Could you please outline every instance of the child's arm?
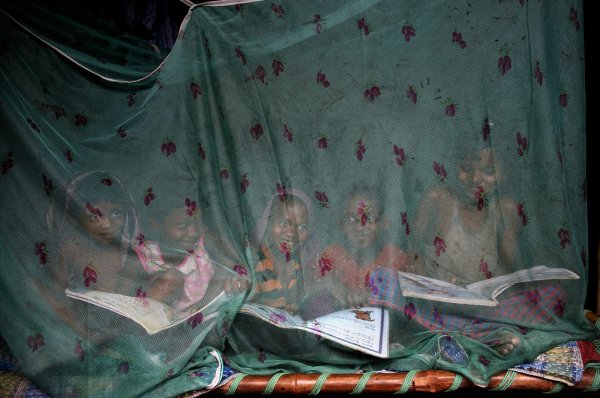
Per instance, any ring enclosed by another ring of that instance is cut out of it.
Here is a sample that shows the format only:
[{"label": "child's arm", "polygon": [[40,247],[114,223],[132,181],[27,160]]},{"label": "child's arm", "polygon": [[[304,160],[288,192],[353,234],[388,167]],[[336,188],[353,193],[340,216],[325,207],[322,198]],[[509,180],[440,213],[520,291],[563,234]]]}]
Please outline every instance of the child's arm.
[{"label": "child's arm", "polygon": [[157,276],[152,280],[148,293],[148,297],[169,305],[174,305],[182,294],[185,275],[175,268],[170,268],[162,272],[159,272]]},{"label": "child's arm", "polygon": [[518,215],[517,203],[510,199],[505,198],[500,201],[502,219],[501,227],[498,233],[501,234],[500,246],[503,263],[510,268],[503,271],[507,273],[517,270],[522,265],[518,263],[519,261],[519,244],[518,246],[519,236],[523,230],[522,225],[522,221]]},{"label": "child's arm", "polygon": [[[236,278],[226,279],[224,282],[224,289],[227,295],[231,295],[240,293],[248,289],[248,282],[245,278]],[[257,293],[259,289],[259,286],[257,286]]]}]

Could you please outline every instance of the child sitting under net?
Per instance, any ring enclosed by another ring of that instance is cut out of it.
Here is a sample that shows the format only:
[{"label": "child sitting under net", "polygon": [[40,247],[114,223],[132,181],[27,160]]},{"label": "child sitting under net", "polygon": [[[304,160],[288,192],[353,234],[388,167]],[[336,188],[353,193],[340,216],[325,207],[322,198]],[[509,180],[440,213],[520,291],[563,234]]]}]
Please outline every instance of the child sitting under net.
[{"label": "child sitting under net", "polygon": [[92,171],[78,174],[67,184],[64,197],[56,194],[55,200],[48,213],[48,224],[57,239],[50,242],[51,250],[55,247],[58,253],[57,261],[47,268],[48,278],[38,284],[48,302],[62,319],[81,335],[90,334],[89,324],[84,324],[77,312],[84,311],[81,302],[67,298],[64,293],[66,288],[88,288],[96,290],[126,294],[130,293],[136,280],[143,276],[134,259],[135,255],[130,251],[130,245],[138,232],[138,222],[132,198],[125,186],[117,176],[103,171]]},{"label": "child sitting under net", "polygon": [[[456,149],[457,159],[461,159],[456,175],[457,183],[450,187],[444,184],[436,186],[427,193],[422,201],[415,225],[416,238],[421,247],[418,254],[419,261],[410,271],[462,286],[516,271],[518,266],[525,264],[525,259],[520,254],[519,241],[523,227],[517,202],[507,196],[500,196],[499,184],[507,177],[494,150],[488,146],[464,155],[466,148]],[[534,284],[519,284],[502,295],[497,307],[469,307],[422,301],[418,305],[408,300],[409,317],[430,330],[446,330],[460,333],[486,343],[502,355],[507,355],[520,345],[529,328],[558,322],[566,304],[566,291],[558,280]]]},{"label": "child sitting under net", "polygon": [[257,225],[254,241],[260,242],[259,251],[259,260],[255,267],[256,281],[254,294],[251,301],[286,310],[293,313],[297,312],[303,293],[303,265],[312,254],[314,245],[309,238],[309,229],[312,224],[310,218],[310,202],[303,192],[293,189],[288,189],[285,194],[273,196]]},{"label": "child sitting under net", "polygon": [[[303,316],[309,318],[318,316],[340,309],[368,305],[373,297],[374,290],[373,275],[383,269],[396,271],[405,269],[409,261],[408,255],[397,246],[385,241],[385,231],[388,227],[388,220],[384,215],[375,188],[357,187],[352,188],[339,214],[339,224],[342,234],[340,241],[324,249],[314,262],[310,275],[311,282],[309,291],[303,303]],[[390,271],[391,279],[387,282],[395,288],[398,280]]]},{"label": "child sitting under net", "polygon": [[[240,292],[246,289],[246,280],[228,275],[226,271],[212,261],[206,247],[206,231],[201,221],[202,213],[199,202],[192,195],[186,196],[181,189],[158,189],[155,207],[147,211],[149,240],[143,234],[139,236],[137,244],[134,249],[145,272],[151,276],[151,282],[146,286],[139,286],[137,294],[152,298],[172,306],[178,310],[185,310],[204,299],[208,290],[213,292],[206,297],[210,299],[224,289],[227,293]],[[180,186],[186,185],[181,181]]]}]

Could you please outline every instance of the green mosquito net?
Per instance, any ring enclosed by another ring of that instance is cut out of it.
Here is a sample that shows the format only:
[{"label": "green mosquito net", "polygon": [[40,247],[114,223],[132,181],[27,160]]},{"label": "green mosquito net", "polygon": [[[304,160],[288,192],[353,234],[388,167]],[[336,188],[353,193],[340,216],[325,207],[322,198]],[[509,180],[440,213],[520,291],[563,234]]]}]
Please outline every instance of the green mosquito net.
[{"label": "green mosquito net", "polygon": [[493,374],[526,362],[559,343],[597,338],[598,331],[583,315],[587,282],[587,238],[583,19],[581,1],[300,1],[278,0],[215,7],[195,6],[186,16],[171,51],[115,34],[109,26],[91,25],[66,13],[54,15],[27,1],[2,5],[0,48],[0,332],[26,373],[41,389],[54,396],[168,396],[216,386],[230,369],[254,374],[383,371],[446,368],[484,386]]}]

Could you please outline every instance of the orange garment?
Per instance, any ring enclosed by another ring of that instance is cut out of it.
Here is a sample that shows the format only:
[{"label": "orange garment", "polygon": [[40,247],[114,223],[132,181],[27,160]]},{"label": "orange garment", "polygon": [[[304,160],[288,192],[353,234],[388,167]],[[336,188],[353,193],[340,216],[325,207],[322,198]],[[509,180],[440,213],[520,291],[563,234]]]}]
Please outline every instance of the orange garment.
[{"label": "orange garment", "polygon": [[256,276],[256,287],[255,291],[257,295],[256,302],[277,308],[285,308],[287,304],[297,303],[298,298],[297,285],[298,275],[301,271],[299,263],[292,259],[287,262],[282,258],[278,263],[267,247],[262,245],[261,250],[264,257],[256,266],[255,270]]}]

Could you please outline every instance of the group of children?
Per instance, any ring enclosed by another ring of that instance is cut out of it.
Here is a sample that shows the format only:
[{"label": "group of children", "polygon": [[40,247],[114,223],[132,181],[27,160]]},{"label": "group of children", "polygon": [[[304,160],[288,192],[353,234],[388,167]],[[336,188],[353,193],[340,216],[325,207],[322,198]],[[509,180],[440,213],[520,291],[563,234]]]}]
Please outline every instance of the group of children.
[{"label": "group of children", "polygon": [[66,323],[81,334],[89,334],[89,330],[81,324],[79,302],[65,300],[64,289],[86,288],[140,298],[140,303],[149,298],[162,302],[177,312],[201,307],[223,291],[229,294],[244,292],[248,285],[248,280],[223,264],[233,250],[217,238],[217,233],[210,228],[203,213],[201,201],[191,193],[186,193],[176,180],[155,196],[155,202],[145,208],[141,215],[124,183],[115,175],[99,171],[80,174],[69,182],[62,196],[53,205],[48,214],[49,225],[56,238],[55,247],[58,254],[57,261],[49,269],[51,284],[47,280],[38,284],[46,299]]},{"label": "group of children", "polygon": [[[296,313],[308,320],[340,309],[377,304],[396,306],[397,282],[384,279],[400,270],[424,274],[453,283],[465,284],[513,271],[504,267],[513,263],[518,254],[517,241],[520,231],[516,202],[497,196],[497,185],[501,176],[491,150],[485,149],[465,159],[458,169],[456,187],[438,186],[425,194],[415,221],[413,242],[423,242],[424,248],[401,248],[393,239],[399,235],[383,207],[376,189],[354,188],[348,190],[343,204],[336,207],[336,220],[327,226],[329,232],[340,231],[323,246],[311,200],[304,192],[292,189],[273,195],[258,221],[250,243],[254,249],[253,272],[233,274],[234,260],[224,265],[226,255],[236,256],[235,248],[225,248],[227,243],[205,223],[200,199],[172,190],[166,192],[142,220],[144,228],[140,228],[135,206],[127,190],[117,177],[101,172],[86,173],[72,181],[66,191],[61,228],[71,231],[61,243],[60,260],[54,278],[61,292],[68,287],[84,287],[156,299],[180,311],[210,299],[223,290],[248,293],[247,300]],[[426,329],[445,327],[444,319],[419,318]],[[72,321],[76,316],[57,304],[57,310],[63,319]],[[519,342],[511,336],[502,352],[510,352]],[[254,285],[249,281],[253,273]]]}]

